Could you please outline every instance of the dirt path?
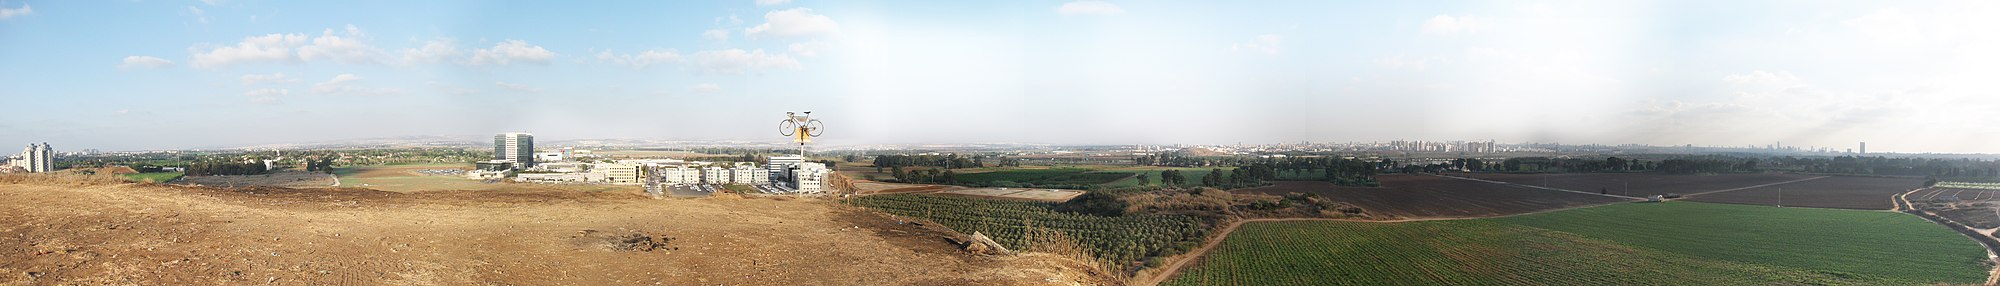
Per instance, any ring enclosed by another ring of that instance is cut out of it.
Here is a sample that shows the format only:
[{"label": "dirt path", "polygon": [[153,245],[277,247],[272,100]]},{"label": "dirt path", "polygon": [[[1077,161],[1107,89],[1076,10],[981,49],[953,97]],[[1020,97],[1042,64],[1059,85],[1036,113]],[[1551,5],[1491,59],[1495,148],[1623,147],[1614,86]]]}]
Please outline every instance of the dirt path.
[{"label": "dirt path", "polygon": [[1718,190],[1699,192],[1685,195],[1683,198],[1693,197],[1699,195],[1724,192],[1743,190],[1778,185],[1794,183],[1825,178],[1827,176],[1821,176],[1815,177],[1782,182],[1771,183],[1737,188]]},{"label": "dirt path", "polygon": [[1612,197],[1627,199],[1643,200],[1643,198],[1619,195],[1603,194],[1556,188],[1530,185],[1480,179],[1445,175],[1432,175],[1435,176],[1482,182],[1517,186],[1540,189],[1576,193]]},{"label": "dirt path", "polygon": [[1158,285],[1178,274],[1188,263],[1203,256],[1221,243],[1241,225],[1253,222],[1312,221],[1332,221],[1378,223],[1400,223],[1411,222],[1501,218],[1546,213],[1551,212],[1616,204],[1625,202],[1615,202],[1544,210],[1532,212],[1493,216],[1463,217],[1440,217],[1386,220],[1368,220],[1325,218],[1264,218],[1235,220],[1217,232],[1200,247],[1177,256],[1150,275],[1133,280],[1129,285],[1145,285],[1149,286]]}]

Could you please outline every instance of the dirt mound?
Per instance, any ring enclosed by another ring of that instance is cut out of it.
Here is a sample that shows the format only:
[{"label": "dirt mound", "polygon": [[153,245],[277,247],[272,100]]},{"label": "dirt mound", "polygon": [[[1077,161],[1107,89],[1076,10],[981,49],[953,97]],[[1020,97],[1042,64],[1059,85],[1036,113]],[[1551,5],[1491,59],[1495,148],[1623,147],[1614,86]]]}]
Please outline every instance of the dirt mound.
[{"label": "dirt mound", "polygon": [[615,251],[634,252],[649,252],[657,250],[670,251],[679,249],[667,245],[674,239],[668,236],[651,234],[643,231],[605,232],[594,230],[582,230],[570,238],[573,245],[588,248],[598,248]]}]

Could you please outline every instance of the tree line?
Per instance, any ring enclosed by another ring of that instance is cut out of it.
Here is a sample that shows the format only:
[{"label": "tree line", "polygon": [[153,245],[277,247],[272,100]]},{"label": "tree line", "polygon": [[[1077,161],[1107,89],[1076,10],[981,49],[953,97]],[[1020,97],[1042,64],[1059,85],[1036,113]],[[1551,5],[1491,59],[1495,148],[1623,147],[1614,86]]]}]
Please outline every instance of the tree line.
[{"label": "tree line", "polygon": [[246,163],[226,162],[217,162],[210,161],[206,162],[197,162],[186,166],[186,176],[232,175],[252,175],[265,174],[269,171],[264,164],[255,162]]},{"label": "tree line", "polygon": [[960,168],[978,168],[985,167],[986,163],[983,156],[962,156],[954,154],[945,155],[879,155],[875,157],[873,163],[877,169],[899,167],[931,167]]}]

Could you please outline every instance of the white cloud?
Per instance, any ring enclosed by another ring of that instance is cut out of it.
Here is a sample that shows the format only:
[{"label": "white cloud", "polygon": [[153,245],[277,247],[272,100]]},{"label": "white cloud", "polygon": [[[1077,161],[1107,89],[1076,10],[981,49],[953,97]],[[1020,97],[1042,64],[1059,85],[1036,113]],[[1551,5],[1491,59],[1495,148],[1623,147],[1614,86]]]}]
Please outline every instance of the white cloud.
[{"label": "white cloud", "polygon": [[367,43],[364,34],[351,24],[344,29],[344,34],[336,34],[334,29],[326,29],[321,36],[313,37],[298,33],[286,34],[271,34],[249,37],[233,45],[198,44],[189,49],[194,58],[189,63],[196,68],[213,68],[246,63],[296,63],[310,61],[328,60],[353,64],[365,64],[382,63],[386,55],[382,50]]},{"label": "white cloud", "polygon": [[542,89],[524,84],[503,82],[496,81],[495,85],[501,88],[520,92],[533,93],[538,93],[542,91]]},{"label": "white cloud", "polygon": [[1920,39],[1924,30],[1918,20],[1912,16],[1898,9],[1891,8],[1876,11],[1863,16],[1846,20],[1842,23],[1854,29],[1861,34],[1874,40],[1886,42],[1890,44],[1909,44]]},{"label": "white cloud", "polygon": [[1729,75],[1724,77],[1723,81],[1730,84],[1785,88],[1801,86],[1803,83],[1799,78],[1787,71],[1770,72],[1759,70],[1750,73]]},{"label": "white cloud", "polygon": [[789,46],[789,50],[791,54],[807,57],[812,57],[817,56],[817,51],[825,45],[822,43],[815,41],[813,42],[794,43]]},{"label": "white cloud", "polygon": [[1414,71],[1422,71],[1427,70],[1436,64],[1446,63],[1447,59],[1440,57],[1426,57],[1418,58],[1412,57],[1394,56],[1378,60],[1377,63],[1391,69]]},{"label": "white cloud", "polygon": [[187,8],[191,14],[195,16],[197,21],[200,23],[205,24],[209,23],[209,19],[205,16],[205,12],[201,9],[197,7],[193,6],[187,6]]},{"label": "white cloud", "polygon": [[246,74],[239,77],[243,85],[271,84],[294,83],[298,82],[300,79],[292,78],[281,72],[266,75],[264,74]]},{"label": "white cloud", "polygon": [[784,54],[767,54],[762,50],[747,51],[739,49],[730,49],[728,50],[715,50],[698,52],[694,56],[695,63],[700,70],[707,73],[728,74],[738,74],[748,71],[753,71],[767,69],[786,69],[795,70],[804,68],[798,61]]},{"label": "white cloud", "polygon": [[339,93],[348,90],[352,87],[353,83],[362,79],[354,74],[340,74],[325,82],[319,83],[314,85],[312,90],[316,93],[325,94]]},{"label": "white cloud", "polygon": [[336,94],[353,95],[387,95],[400,93],[400,90],[391,88],[370,88],[359,85],[362,78],[352,74],[341,74],[332,78],[325,82],[315,84],[312,88],[313,93],[332,95]]},{"label": "white cloud", "polygon": [[1064,15],[1112,15],[1123,14],[1124,10],[1118,6],[1109,2],[1099,1],[1073,1],[1061,5],[1055,8],[1056,13]]},{"label": "white cloud", "polygon": [[249,37],[234,45],[228,46],[216,46],[208,44],[200,44],[190,48],[193,58],[189,63],[193,66],[199,68],[212,68],[243,63],[264,63],[297,62],[297,59],[292,52],[293,48],[306,43],[308,37],[303,34],[274,34]]},{"label": "white cloud", "polygon": [[1469,17],[1455,17],[1448,15],[1438,15],[1424,22],[1422,28],[1424,34],[1439,35],[1453,35],[1461,33],[1477,33],[1484,28],[1484,23]]},{"label": "white cloud", "polygon": [[444,38],[427,41],[422,47],[418,48],[405,49],[402,54],[402,62],[405,64],[430,64],[444,62],[448,60],[461,57],[464,53],[458,48],[455,39]]},{"label": "white cloud", "polygon": [[642,52],[638,54],[616,54],[609,50],[601,52],[597,55],[598,59],[605,62],[629,66],[637,69],[641,69],[649,67],[653,65],[677,62],[681,61],[684,57],[677,51],[669,49],[665,50],[656,49]]},{"label": "white cloud", "polygon": [[730,32],[725,29],[711,29],[707,30],[702,34],[704,38],[711,40],[722,41],[727,41],[730,36]]},{"label": "white cloud", "polygon": [[1675,137],[1704,136],[1735,139],[1741,142],[1767,142],[1774,141],[1797,142],[1847,141],[1871,130],[1949,124],[1920,119],[1926,109],[1953,108],[1925,102],[1926,89],[1862,93],[1814,88],[1809,82],[1786,72],[1753,72],[1725,77],[1726,86],[1720,91],[1732,94],[1724,99],[1707,101],[1651,100],[1631,114],[1647,135]]},{"label": "white cloud", "polygon": [[479,90],[453,84],[443,83],[435,81],[430,81],[425,84],[435,92],[459,96],[465,96],[479,93]]},{"label": "white cloud", "polygon": [[129,56],[124,58],[122,63],[118,68],[125,69],[150,68],[164,68],[174,66],[173,62],[162,58],[147,56]]},{"label": "white cloud", "polygon": [[694,93],[713,93],[718,92],[722,89],[719,85],[711,83],[701,83],[689,87],[687,91]]},{"label": "white cloud", "polygon": [[1245,43],[1238,43],[1232,44],[1230,49],[1233,51],[1251,51],[1264,53],[1268,55],[1276,55],[1281,51],[1282,45],[1282,37],[1274,34],[1265,34],[1255,37],[1252,41]]},{"label": "white cloud", "polygon": [[200,2],[204,3],[204,4],[213,6],[217,5],[222,1],[218,0],[200,0]]},{"label": "white cloud", "polygon": [[774,11],[769,12],[765,15],[766,23],[745,29],[744,34],[750,38],[755,39],[766,36],[785,37],[795,37],[838,34],[839,25],[827,16],[816,14],[806,8],[793,8],[793,9]]},{"label": "white cloud", "polygon": [[24,2],[20,8],[0,8],[0,20],[3,20],[18,16],[28,15],[33,13],[31,6]]},{"label": "white cloud", "polygon": [[290,90],[286,89],[269,88],[248,91],[244,95],[250,98],[252,102],[269,104],[278,102],[278,97],[288,95]]},{"label": "white cloud", "polygon": [[787,4],[791,2],[791,0],[754,0],[755,4],[759,6],[770,6],[783,5]]},{"label": "white cloud", "polygon": [[367,44],[364,39],[365,35],[359,29],[352,25],[348,25],[344,31],[346,36],[336,35],[333,29],[325,29],[322,35],[313,39],[309,44],[299,47],[298,52],[300,59],[307,61],[324,60],[333,60],[345,63],[356,64],[362,64],[381,63],[385,53],[380,49]]},{"label": "white cloud", "polygon": [[526,63],[541,64],[550,64],[556,54],[540,46],[532,45],[520,40],[508,40],[497,44],[492,48],[475,50],[469,63],[473,65],[506,65],[517,61]]}]

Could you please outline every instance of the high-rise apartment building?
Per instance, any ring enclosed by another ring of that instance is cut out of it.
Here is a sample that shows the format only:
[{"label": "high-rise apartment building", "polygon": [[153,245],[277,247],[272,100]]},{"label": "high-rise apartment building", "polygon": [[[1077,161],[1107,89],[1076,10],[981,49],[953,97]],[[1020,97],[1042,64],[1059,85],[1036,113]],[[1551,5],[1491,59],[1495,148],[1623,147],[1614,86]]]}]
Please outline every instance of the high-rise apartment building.
[{"label": "high-rise apartment building", "polygon": [[43,173],[41,172],[50,172],[54,170],[53,158],[54,154],[52,147],[47,142],[38,144],[29,144],[20,155],[11,158],[7,165],[19,167],[29,172]]}]

